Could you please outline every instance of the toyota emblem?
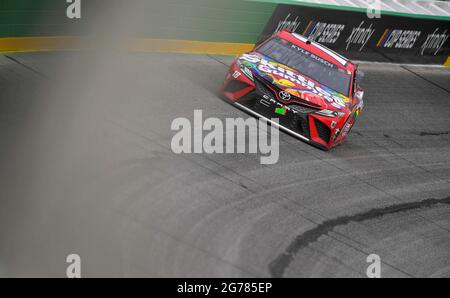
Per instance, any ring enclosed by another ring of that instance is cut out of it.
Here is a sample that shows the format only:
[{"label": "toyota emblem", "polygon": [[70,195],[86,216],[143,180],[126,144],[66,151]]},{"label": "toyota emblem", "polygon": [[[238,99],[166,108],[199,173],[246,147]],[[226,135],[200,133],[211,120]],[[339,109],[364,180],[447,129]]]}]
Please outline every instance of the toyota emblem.
[{"label": "toyota emblem", "polygon": [[285,91],[281,91],[279,94],[280,99],[284,101],[289,101],[291,99],[291,95],[287,92]]}]

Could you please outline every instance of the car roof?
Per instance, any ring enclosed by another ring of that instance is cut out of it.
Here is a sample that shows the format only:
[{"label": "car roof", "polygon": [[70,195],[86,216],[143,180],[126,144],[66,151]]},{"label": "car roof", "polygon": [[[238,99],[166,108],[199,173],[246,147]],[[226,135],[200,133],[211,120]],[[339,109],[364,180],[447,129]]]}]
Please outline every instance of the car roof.
[{"label": "car roof", "polygon": [[307,38],[297,33],[293,33],[286,31],[282,31],[274,35],[284,39],[300,47],[305,49],[322,58],[342,68],[352,72],[356,70],[356,65],[348,59],[321,44],[311,41],[309,42]]}]

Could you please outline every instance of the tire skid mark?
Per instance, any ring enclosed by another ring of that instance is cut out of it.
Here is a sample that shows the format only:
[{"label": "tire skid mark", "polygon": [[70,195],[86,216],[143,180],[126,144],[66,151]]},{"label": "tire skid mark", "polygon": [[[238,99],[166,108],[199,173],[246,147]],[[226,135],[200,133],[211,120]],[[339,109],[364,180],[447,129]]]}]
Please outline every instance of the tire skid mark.
[{"label": "tire skid mark", "polygon": [[365,212],[349,216],[344,216],[325,221],[315,228],[297,236],[289,245],[285,251],[269,264],[269,271],[271,276],[277,278],[283,277],[285,271],[293,261],[296,254],[304,248],[317,241],[321,236],[326,235],[337,227],[340,226],[346,225],[352,222],[361,222],[389,215],[412,210],[431,207],[435,205],[442,204],[450,205],[450,197],[440,199],[436,199],[432,198],[417,202],[399,204],[395,204],[387,207],[371,209]]}]

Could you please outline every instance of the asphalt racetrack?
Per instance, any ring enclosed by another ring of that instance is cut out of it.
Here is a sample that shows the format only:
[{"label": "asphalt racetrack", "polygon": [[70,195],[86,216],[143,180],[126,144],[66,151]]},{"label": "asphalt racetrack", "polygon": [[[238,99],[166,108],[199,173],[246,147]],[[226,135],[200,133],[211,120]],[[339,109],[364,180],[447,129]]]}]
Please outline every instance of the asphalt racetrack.
[{"label": "asphalt racetrack", "polygon": [[449,68],[376,64],[363,64],[366,108],[345,144],[329,152],[322,151],[283,133],[280,134],[280,161],[274,165],[260,165],[260,156],[245,154],[174,154],[171,150],[171,122],[178,117],[193,119],[194,109],[202,109],[204,118],[251,117],[216,96],[232,58],[217,56],[170,54],[139,54],[41,53],[0,56],[0,276],[66,276],[66,255],[74,253],[81,255],[83,277],[366,277],[367,255],[378,254],[382,262],[382,277],[450,277],[450,72]]}]

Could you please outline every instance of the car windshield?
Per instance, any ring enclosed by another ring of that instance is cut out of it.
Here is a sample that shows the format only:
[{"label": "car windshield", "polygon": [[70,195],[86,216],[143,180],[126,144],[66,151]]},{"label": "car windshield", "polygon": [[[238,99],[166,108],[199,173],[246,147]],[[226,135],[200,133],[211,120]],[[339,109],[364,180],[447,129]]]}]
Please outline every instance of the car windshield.
[{"label": "car windshield", "polygon": [[342,69],[330,62],[288,41],[278,37],[272,39],[256,50],[258,52],[280,63],[290,67],[298,71],[323,85],[324,85],[348,97],[350,87],[351,75],[347,70]]}]

